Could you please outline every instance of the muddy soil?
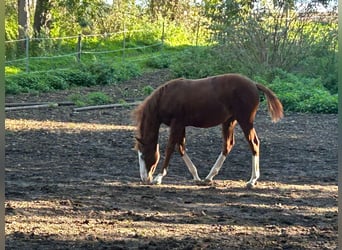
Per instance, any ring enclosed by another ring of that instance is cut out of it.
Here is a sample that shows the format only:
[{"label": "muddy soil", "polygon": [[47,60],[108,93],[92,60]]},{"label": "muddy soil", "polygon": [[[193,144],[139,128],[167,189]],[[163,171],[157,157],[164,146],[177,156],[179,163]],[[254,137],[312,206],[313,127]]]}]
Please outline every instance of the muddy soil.
[{"label": "muddy soil", "polygon": [[[74,113],[72,105],[60,107],[6,112],[6,249],[337,249],[337,115],[286,113],[285,118],[276,124],[272,123],[263,106],[259,109],[255,124],[261,143],[261,177],[256,187],[250,191],[244,187],[251,174],[251,155],[240,128],[236,128],[236,144],[213,184],[206,186],[197,186],[177,153],[172,157],[168,175],[164,179],[162,185],[148,186],[140,183],[137,154],[134,150],[134,127],[130,119],[131,107],[127,107]],[[172,77],[166,70],[147,74],[119,85],[86,88],[36,95],[7,96],[5,102],[64,101],[73,93],[85,93],[102,90],[115,99],[138,100],[142,98],[140,89],[146,85],[157,86]],[[197,167],[201,178],[207,175],[220,152],[221,142],[220,127],[207,129],[187,128],[187,143],[188,153]],[[168,131],[164,126],[160,132],[161,151],[164,152]]]}]

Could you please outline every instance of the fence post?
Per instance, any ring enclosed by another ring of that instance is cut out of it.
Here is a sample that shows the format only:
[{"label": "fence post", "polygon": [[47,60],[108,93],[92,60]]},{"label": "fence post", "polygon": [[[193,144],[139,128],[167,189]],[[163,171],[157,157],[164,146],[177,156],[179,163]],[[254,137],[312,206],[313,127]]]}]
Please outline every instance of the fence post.
[{"label": "fence post", "polygon": [[125,57],[126,41],[126,24],[125,22],[126,16],[124,11],[123,22],[123,44],[122,59],[123,64],[125,61]]},{"label": "fence post", "polygon": [[26,73],[30,72],[29,71],[29,37],[27,34],[25,37],[25,48],[26,64]]},{"label": "fence post", "polygon": [[80,63],[81,61],[82,45],[82,34],[80,34],[78,35],[77,48],[77,62]]}]

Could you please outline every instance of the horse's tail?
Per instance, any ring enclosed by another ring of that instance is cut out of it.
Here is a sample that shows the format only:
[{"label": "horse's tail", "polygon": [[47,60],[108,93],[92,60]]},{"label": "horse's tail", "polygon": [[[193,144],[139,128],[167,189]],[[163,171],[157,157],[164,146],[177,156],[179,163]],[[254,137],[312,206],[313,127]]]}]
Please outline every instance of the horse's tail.
[{"label": "horse's tail", "polygon": [[275,93],[266,87],[260,84],[256,83],[257,88],[265,94],[267,100],[268,110],[273,122],[276,122],[280,120],[283,116],[283,107],[280,101],[275,94]]}]

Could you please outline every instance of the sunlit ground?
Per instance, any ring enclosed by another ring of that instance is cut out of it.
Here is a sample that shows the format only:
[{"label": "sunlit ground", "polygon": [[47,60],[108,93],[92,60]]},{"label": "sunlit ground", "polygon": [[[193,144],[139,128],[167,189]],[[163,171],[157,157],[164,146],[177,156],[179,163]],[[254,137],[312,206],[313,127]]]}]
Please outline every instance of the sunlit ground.
[{"label": "sunlit ground", "polygon": [[[91,242],[104,242],[125,245],[127,241],[136,246],[144,242],[148,245],[151,240],[159,243],[169,239],[173,241],[189,241],[200,242],[199,248],[213,247],[212,242],[217,242],[217,245],[236,247],[255,244],[255,249],[271,249],[282,244],[293,249],[326,249],[337,249],[337,185],[325,184],[308,184],[298,185],[278,182],[260,181],[255,189],[247,190],[245,181],[219,180],[212,186],[195,186],[190,180],[167,183],[160,186],[150,186],[142,185],[138,182],[100,181],[95,178],[81,183],[74,181],[64,190],[71,190],[59,199],[49,197],[48,193],[41,192],[37,197],[31,197],[28,190],[28,197],[19,199],[10,197],[6,201],[6,238],[14,240],[24,238],[31,242],[54,241],[73,246],[73,241],[84,244]],[[96,132],[117,130],[130,131],[134,130],[135,126],[88,123],[59,122],[48,120],[42,121],[23,119],[6,119],[5,126],[7,132],[46,130],[52,133],[65,133]],[[11,180],[10,186],[35,186],[34,180]],[[54,183],[58,187],[59,183]]]},{"label": "sunlit ground", "polygon": [[86,123],[61,122],[46,120],[47,121],[42,121],[23,119],[5,119],[5,129],[8,131],[17,131],[40,130],[45,129],[52,132],[57,130],[60,131],[70,132],[81,131],[100,131],[121,130],[134,130],[135,128],[134,126],[124,125],[110,125],[106,124]]},{"label": "sunlit ground", "polygon": [[[228,198],[223,202],[210,201],[188,202],[177,196],[177,192],[198,193],[208,191],[208,187],[181,183],[149,187],[150,195],[155,195],[156,200],[150,204],[169,206],[169,211],[155,211],[152,206],[148,208],[140,208],[137,199],[143,199],[143,195],[148,195],[145,190],[146,186],[138,183],[123,184],[137,190],[142,189],[140,194],[132,192],[131,196],[123,200],[112,198],[92,201],[98,205],[99,209],[95,211],[87,207],[87,201],[77,200],[7,200],[6,205],[7,212],[6,219],[6,235],[13,235],[19,232],[30,238],[48,237],[55,240],[68,241],[100,240],[105,241],[135,239],[156,239],[161,240],[172,236],[177,239],[183,239],[187,237],[200,238],[203,232],[207,232],[209,237],[220,237],[222,241],[237,238],[256,238],[261,241],[278,237],[302,237],[305,242],[305,237],[314,237],[315,233],[321,233],[324,229],[329,237],[334,237],[335,224],[328,225],[320,224],[310,226],[305,222],[291,220],[287,222],[277,219],[298,216],[302,218],[337,218],[337,204],[323,203],[324,199],[331,200],[337,199],[337,186],[331,185],[294,185],[272,182],[260,182],[255,190],[246,190],[244,181],[217,181],[215,186],[211,188],[211,195],[222,195]],[[106,182],[100,184],[99,189],[106,188],[115,190],[123,186],[121,182]],[[163,196],[163,192],[170,192],[174,192],[174,196],[169,201]],[[215,223],[217,215],[223,213],[227,220]],[[266,221],[272,216],[280,216],[269,223],[262,223],[263,215]],[[264,210],[264,214],[257,213],[260,218],[253,218],[253,211]],[[336,242],[326,242],[327,249],[335,247]],[[125,210],[131,199],[132,210]],[[108,204],[115,204],[118,208],[110,209]],[[176,200],[178,201],[178,208],[171,204]],[[261,221],[259,226],[254,220]],[[123,192],[117,195],[125,195]]]}]

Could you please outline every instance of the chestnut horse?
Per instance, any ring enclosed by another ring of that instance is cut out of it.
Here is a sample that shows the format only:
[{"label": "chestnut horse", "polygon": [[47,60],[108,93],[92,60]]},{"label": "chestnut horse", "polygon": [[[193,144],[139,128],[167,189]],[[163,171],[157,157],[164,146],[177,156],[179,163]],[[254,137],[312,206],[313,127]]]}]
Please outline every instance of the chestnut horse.
[{"label": "chestnut horse", "polygon": [[[228,154],[234,145],[234,128],[238,122],[249,144],[252,154],[252,171],[251,178],[247,183],[247,187],[253,187],[260,176],[259,167],[259,148],[260,144],[253,124],[259,104],[259,90],[265,94],[269,112],[273,122],[276,122],[283,117],[283,108],[281,102],[271,90],[239,74],[225,74],[196,80],[178,79],[172,80],[160,86],[132,112],[137,125],[136,148],[138,152],[141,179],[144,183],[153,184],[161,184],[163,178],[167,173],[170,158],[176,147],[193,177],[195,181],[201,181],[196,168],[187,154],[185,148],[185,130],[186,126],[205,128],[216,126],[222,123],[222,135],[223,141],[222,150],[214,165],[204,181],[210,182],[217,175]],[[158,142],[159,128],[162,123],[170,127],[170,132],[167,146],[165,159],[160,173],[153,179],[153,174],[160,159]]]}]

